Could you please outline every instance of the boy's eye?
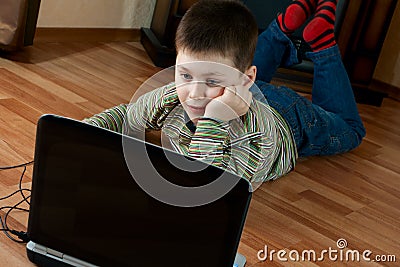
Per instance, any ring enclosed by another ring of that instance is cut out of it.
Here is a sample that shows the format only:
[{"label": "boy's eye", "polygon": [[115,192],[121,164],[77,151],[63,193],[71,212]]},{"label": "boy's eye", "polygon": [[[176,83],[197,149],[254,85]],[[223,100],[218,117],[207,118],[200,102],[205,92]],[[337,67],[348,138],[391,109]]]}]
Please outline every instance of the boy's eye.
[{"label": "boy's eye", "polygon": [[207,86],[214,87],[220,86],[221,82],[217,80],[209,79],[207,80],[206,81]]},{"label": "boy's eye", "polygon": [[186,73],[182,73],[181,75],[183,79],[188,80],[192,80],[193,78],[190,74]]}]

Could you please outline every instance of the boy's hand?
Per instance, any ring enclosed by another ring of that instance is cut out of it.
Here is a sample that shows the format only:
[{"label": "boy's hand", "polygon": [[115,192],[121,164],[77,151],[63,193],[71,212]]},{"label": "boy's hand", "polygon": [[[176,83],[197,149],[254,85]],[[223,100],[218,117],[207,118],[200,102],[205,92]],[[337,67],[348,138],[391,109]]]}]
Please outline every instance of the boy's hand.
[{"label": "boy's hand", "polygon": [[240,86],[233,86],[225,87],[224,93],[220,96],[216,98],[211,100],[207,105],[205,110],[204,117],[207,117],[217,119],[226,122],[239,117],[247,113],[252,99],[252,95],[247,86],[238,85]]}]

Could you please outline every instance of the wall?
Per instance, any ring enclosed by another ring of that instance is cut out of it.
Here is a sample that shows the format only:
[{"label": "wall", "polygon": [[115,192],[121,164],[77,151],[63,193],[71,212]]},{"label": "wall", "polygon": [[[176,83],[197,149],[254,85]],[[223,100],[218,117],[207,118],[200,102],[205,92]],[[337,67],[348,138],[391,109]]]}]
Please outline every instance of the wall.
[{"label": "wall", "polygon": [[38,26],[43,28],[47,27],[78,28],[132,28],[137,29],[141,27],[149,27],[154,9],[155,0],[42,0],[39,13],[38,22]]},{"label": "wall", "polygon": [[376,67],[374,75],[374,79],[378,80],[391,85],[395,87],[400,88],[400,33],[399,29],[400,21],[400,1],[399,1],[394,12],[394,15],[386,38]]}]

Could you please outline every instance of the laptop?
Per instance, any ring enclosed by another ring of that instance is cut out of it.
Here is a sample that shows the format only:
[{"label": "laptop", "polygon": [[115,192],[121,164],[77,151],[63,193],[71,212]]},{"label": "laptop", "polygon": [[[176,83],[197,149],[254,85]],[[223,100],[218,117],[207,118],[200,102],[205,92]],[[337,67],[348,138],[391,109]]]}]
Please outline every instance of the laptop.
[{"label": "laptop", "polygon": [[[248,181],[221,169],[145,142],[75,120],[54,115],[44,115],[38,121],[32,184],[31,204],[29,213],[27,254],[30,261],[40,266],[216,266],[244,266],[246,259],[237,251],[252,193],[251,186]],[[186,187],[199,187],[217,180],[221,175],[237,181],[229,191],[215,200],[205,204],[188,206],[176,205],[161,200],[148,193],[133,175],[128,166],[135,168],[135,176],[139,173],[146,178],[152,179],[156,172],[170,183]],[[178,167],[177,161],[186,164],[188,160],[203,168],[195,172]],[[128,164],[125,158],[122,143],[123,138],[129,146],[130,154]],[[142,161],[145,156],[153,165],[152,170]],[[146,148],[147,157],[140,150]],[[169,162],[172,157],[175,163]]]}]

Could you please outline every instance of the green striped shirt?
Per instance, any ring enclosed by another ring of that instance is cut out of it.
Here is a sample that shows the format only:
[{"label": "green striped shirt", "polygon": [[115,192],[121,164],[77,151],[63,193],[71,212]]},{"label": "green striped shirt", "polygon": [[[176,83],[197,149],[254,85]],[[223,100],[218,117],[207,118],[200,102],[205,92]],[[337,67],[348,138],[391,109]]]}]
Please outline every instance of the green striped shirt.
[{"label": "green striped shirt", "polygon": [[167,137],[172,148],[181,154],[202,160],[208,163],[225,169],[248,179],[252,182],[261,182],[278,178],[288,173],[294,168],[297,157],[297,153],[292,134],[288,125],[278,112],[271,107],[259,101],[253,99],[248,112],[239,119],[226,122],[204,117],[199,119],[195,127],[190,122],[177,96],[175,85],[172,83],[142,95],[135,103],[119,105],[84,120],[88,123],[122,133],[126,133],[123,126],[126,118],[125,125],[129,125],[129,130],[143,133],[148,130],[161,130],[163,135]]}]

